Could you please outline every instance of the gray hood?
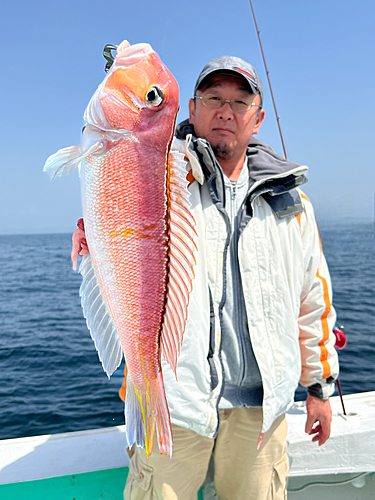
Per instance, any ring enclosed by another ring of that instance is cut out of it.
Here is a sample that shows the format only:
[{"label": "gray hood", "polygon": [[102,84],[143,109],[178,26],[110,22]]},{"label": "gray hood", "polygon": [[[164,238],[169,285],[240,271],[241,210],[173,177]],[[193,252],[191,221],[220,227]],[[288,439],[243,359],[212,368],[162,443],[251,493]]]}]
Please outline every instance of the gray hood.
[{"label": "gray hood", "polygon": [[[277,216],[283,218],[300,212],[302,208],[300,197],[295,188],[307,182],[305,174],[307,167],[285,159],[274,152],[270,146],[252,137],[247,148],[247,156],[249,172],[249,187],[248,198],[250,203],[257,196],[262,195],[271,206]],[[176,127],[176,138],[183,141],[188,140],[190,153],[195,159],[195,163],[200,165],[204,177],[212,187],[212,196],[216,193],[217,199],[222,199],[223,185],[222,174],[218,175],[221,170],[210,145],[205,139],[196,138],[194,128],[187,119]],[[198,182],[203,183],[203,178]]]},{"label": "gray hood", "polygon": [[[284,173],[298,169],[300,165],[294,162],[287,160],[279,155],[268,145],[252,137],[247,148],[247,154],[250,177],[250,189],[253,184],[261,182]],[[175,134],[178,139],[185,140],[189,133],[193,136],[192,144],[197,152],[197,142],[204,141],[196,137],[193,125],[190,124],[188,119],[180,123],[176,128]],[[205,166],[210,170],[209,164]],[[307,181],[306,177],[303,183]],[[205,175],[207,178],[207,171]]]}]

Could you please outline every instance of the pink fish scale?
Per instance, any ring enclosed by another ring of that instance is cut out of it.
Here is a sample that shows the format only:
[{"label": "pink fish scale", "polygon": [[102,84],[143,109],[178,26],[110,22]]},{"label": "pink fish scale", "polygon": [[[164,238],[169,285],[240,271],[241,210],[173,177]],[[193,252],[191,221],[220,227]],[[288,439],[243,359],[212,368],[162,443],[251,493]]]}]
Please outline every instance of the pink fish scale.
[{"label": "pink fish scale", "polygon": [[[155,380],[160,370],[160,358],[157,354],[165,301],[167,272],[167,253],[165,185],[166,171],[160,168],[163,162],[154,157],[151,162],[148,158],[140,161],[142,150],[134,154],[137,144],[124,142],[122,146],[116,148],[103,165],[98,204],[105,243],[106,252],[113,266],[115,280],[113,284],[118,292],[119,302],[112,307],[111,313],[123,347],[130,375],[137,388],[142,391],[146,391],[151,381]],[[137,157],[137,162],[132,163],[133,157]],[[147,171],[142,165],[148,165]]]}]

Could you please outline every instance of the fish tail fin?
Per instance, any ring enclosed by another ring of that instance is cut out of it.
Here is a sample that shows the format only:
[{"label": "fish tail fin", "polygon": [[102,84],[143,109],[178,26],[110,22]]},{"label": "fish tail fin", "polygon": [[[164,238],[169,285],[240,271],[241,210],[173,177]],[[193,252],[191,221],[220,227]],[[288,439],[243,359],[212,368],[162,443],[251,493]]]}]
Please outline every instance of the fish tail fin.
[{"label": "fish tail fin", "polygon": [[128,378],[126,384],[125,414],[126,432],[127,440],[130,447],[134,443],[140,447],[145,448],[145,438],[144,411],[142,407],[142,400],[137,393],[135,388],[129,377]]},{"label": "fish tail fin", "polygon": [[158,441],[158,445],[160,453],[164,453],[170,457],[172,457],[172,450],[173,438],[170,417],[164,386],[163,381],[161,373],[158,378],[159,385],[159,389],[157,394],[154,398],[154,405],[156,409],[156,417]]},{"label": "fish tail fin", "polygon": [[129,447],[134,443],[145,450],[147,456],[150,456],[153,450],[154,437],[156,428],[158,439],[159,452],[172,456],[172,432],[170,418],[163,382],[160,374],[153,388],[150,388],[150,393],[142,393],[135,388],[132,382],[128,378],[126,388],[125,412],[126,432]]}]

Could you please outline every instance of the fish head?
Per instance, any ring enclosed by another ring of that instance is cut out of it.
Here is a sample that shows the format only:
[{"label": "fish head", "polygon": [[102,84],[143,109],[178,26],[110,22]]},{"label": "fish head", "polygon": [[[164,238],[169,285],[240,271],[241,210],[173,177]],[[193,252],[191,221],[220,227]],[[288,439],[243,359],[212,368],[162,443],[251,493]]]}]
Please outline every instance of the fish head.
[{"label": "fish head", "polygon": [[134,132],[155,133],[165,135],[168,131],[173,135],[174,127],[179,104],[179,88],[175,79],[149,44],[142,43],[130,46],[129,42],[123,41],[117,49],[114,63],[102,85],[98,97],[101,111],[112,130],[125,130]]}]

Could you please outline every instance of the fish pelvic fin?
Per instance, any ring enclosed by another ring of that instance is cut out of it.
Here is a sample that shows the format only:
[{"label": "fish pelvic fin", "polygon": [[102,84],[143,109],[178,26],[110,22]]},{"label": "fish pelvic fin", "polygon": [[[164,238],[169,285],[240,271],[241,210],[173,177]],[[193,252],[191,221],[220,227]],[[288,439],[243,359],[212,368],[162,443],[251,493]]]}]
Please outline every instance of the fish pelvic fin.
[{"label": "fish pelvic fin", "polygon": [[196,240],[195,220],[190,211],[190,207],[186,165],[183,154],[176,151],[171,151],[168,156],[167,182],[168,224],[168,278],[165,310],[160,341],[161,352],[173,370],[177,379],[176,367],[185,328],[187,317],[189,298],[192,288],[192,284],[194,277],[195,253],[197,249]]},{"label": "fish pelvic fin", "polygon": [[126,386],[125,414],[126,432],[127,440],[130,447],[134,443],[145,450],[147,457],[152,454],[155,435],[155,429],[157,434],[159,451],[172,457],[172,450],[173,438],[170,417],[161,372],[155,382],[145,394],[136,388],[131,380],[130,376],[128,376]]}]

